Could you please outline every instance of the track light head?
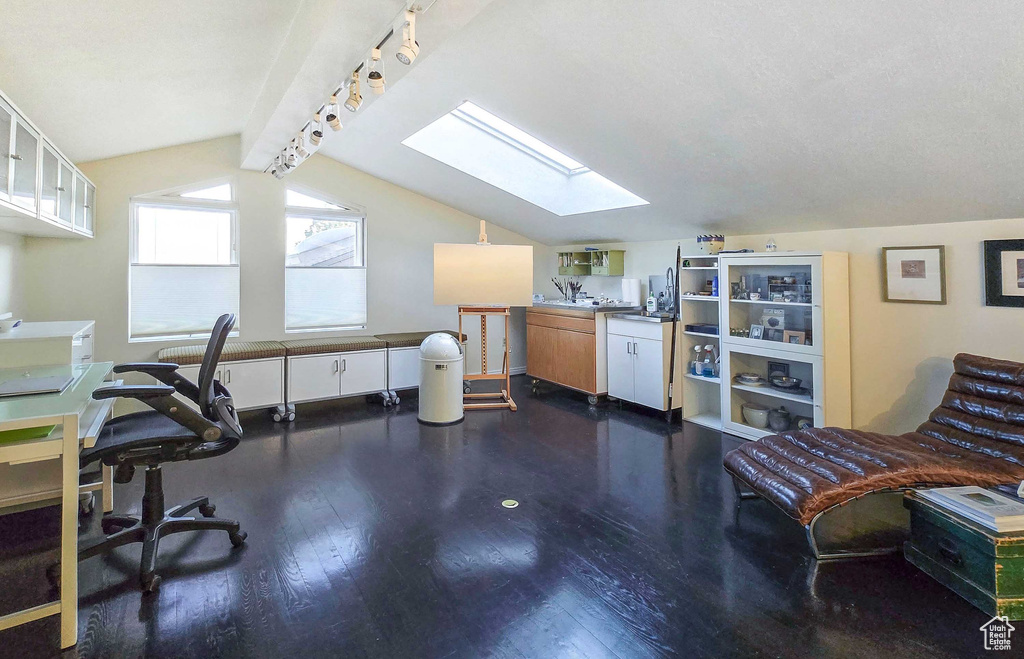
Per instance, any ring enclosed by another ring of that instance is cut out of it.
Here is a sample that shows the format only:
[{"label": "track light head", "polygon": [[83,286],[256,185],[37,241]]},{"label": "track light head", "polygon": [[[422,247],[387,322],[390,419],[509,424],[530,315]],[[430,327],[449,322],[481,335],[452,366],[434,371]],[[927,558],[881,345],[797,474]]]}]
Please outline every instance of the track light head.
[{"label": "track light head", "polygon": [[382,68],[381,57],[381,52],[379,48],[374,48],[371,55],[370,71],[367,77],[369,87],[375,95],[381,95],[385,93],[386,84]]},{"label": "track light head", "polygon": [[419,46],[415,38],[415,12],[411,10],[406,10],[405,15],[405,21],[402,28],[403,36],[403,42],[396,54],[396,58],[404,65],[411,65],[418,55],[419,51]]},{"label": "track light head", "polygon": [[362,103],[362,97],[360,93],[359,72],[353,72],[352,77],[352,82],[349,87],[349,96],[344,105],[347,110],[354,113],[359,109]]},{"label": "track light head", "polygon": [[305,135],[304,130],[297,135],[296,141],[295,150],[299,157],[303,159],[307,158],[310,154],[308,150],[305,147]]},{"label": "track light head", "polygon": [[331,94],[329,106],[327,110],[326,121],[333,131],[338,131],[342,129],[342,124],[338,115],[338,100],[336,94]]},{"label": "track light head", "polygon": [[323,138],[323,129],[320,111],[314,114],[314,121],[310,128],[310,142],[314,147],[319,146]]}]

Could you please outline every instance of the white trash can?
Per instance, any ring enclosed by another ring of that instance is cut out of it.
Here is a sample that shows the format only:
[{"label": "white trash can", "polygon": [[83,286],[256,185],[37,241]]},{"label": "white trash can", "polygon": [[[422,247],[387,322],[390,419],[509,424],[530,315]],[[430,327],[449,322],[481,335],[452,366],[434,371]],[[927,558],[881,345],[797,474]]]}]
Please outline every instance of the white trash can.
[{"label": "white trash can", "polygon": [[420,375],[418,420],[423,423],[435,425],[444,425],[458,423],[464,419],[463,388],[464,356],[461,344],[452,336],[446,333],[434,333],[427,337],[420,346]]}]

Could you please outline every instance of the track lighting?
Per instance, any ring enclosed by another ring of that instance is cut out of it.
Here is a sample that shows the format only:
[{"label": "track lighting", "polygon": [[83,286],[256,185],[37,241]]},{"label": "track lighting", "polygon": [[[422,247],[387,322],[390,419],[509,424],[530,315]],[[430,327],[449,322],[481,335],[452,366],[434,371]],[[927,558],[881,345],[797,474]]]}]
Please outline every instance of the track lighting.
[{"label": "track lighting", "polygon": [[310,137],[310,141],[313,146],[319,146],[323,138],[323,129],[321,117],[321,113],[318,111],[314,116],[314,122],[311,126]]},{"label": "track lighting", "polygon": [[296,143],[295,150],[299,157],[303,159],[307,158],[310,154],[308,150],[305,147],[305,133],[304,128],[298,135],[296,139]]},{"label": "track lighting", "polygon": [[381,95],[385,93],[385,88],[386,84],[383,72],[383,65],[381,61],[381,51],[379,47],[373,49],[371,55],[370,71],[367,77],[368,85],[373,93],[377,95]]},{"label": "track lighting", "polygon": [[419,46],[415,38],[415,13],[411,10],[406,10],[405,15],[405,21],[402,28],[403,38],[403,42],[396,54],[397,59],[404,65],[411,65],[418,55],[419,51]]},{"label": "track lighting", "polygon": [[333,131],[338,131],[342,129],[342,124],[338,115],[338,104],[337,93],[331,95],[326,117],[327,122]]},{"label": "track lighting", "polygon": [[350,112],[356,112],[360,107],[362,103],[362,98],[360,91],[359,75],[358,71],[354,71],[352,75],[352,81],[349,87],[349,96],[344,105]]}]

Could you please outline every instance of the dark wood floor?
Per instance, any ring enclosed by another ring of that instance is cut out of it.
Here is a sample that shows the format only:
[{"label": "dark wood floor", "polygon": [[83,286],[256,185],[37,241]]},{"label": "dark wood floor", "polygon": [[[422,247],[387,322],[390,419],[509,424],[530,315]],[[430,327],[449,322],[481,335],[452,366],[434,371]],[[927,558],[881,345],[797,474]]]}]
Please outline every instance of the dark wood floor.
[{"label": "dark wood floor", "polygon": [[[157,596],[142,598],[136,586],[138,546],[81,564],[80,657],[724,657],[949,657],[981,654],[983,615],[899,558],[818,565],[809,558],[801,528],[764,502],[748,502],[736,520],[731,485],[721,469],[722,456],[740,441],[692,426],[669,433],[659,417],[609,405],[589,409],[582,397],[558,390],[530,396],[524,378],[515,379],[519,412],[475,412],[459,425],[441,429],[417,424],[413,399],[396,412],[360,400],[303,408],[294,424],[275,426],[261,416],[246,417],[246,438],[234,452],[207,461],[166,466],[164,478],[169,504],[205,493],[214,498],[220,516],[238,518],[249,535],[247,546],[233,552],[225,533],[172,537],[161,544],[162,588]],[[0,518],[0,604],[46,597],[42,568],[55,554],[56,514],[53,509]],[[0,657],[53,656],[59,625],[51,618],[0,634]],[[118,511],[138,512],[143,478],[140,473],[132,484],[115,488]],[[499,506],[506,497],[522,502],[514,511]]]}]

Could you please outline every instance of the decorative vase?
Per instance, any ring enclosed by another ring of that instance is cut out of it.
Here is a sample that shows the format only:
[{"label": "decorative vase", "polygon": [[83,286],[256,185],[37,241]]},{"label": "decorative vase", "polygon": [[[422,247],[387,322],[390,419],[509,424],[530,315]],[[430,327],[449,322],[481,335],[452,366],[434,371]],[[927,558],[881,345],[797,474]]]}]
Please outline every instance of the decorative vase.
[{"label": "decorative vase", "polygon": [[768,426],[768,417],[769,413],[768,409],[759,405],[752,403],[747,403],[741,406],[742,415],[745,421],[750,425],[756,428],[763,429]]},{"label": "decorative vase", "polygon": [[783,406],[776,409],[770,410],[768,414],[768,424],[771,429],[776,432],[780,432],[790,429],[791,413]]}]

